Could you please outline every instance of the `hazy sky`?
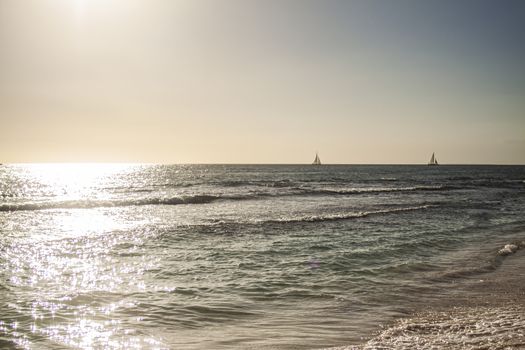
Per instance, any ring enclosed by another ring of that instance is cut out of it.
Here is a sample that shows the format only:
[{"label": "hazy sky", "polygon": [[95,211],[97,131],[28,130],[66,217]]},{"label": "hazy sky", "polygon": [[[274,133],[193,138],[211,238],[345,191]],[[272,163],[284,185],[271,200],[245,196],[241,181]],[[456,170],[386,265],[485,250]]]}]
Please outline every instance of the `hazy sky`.
[{"label": "hazy sky", "polygon": [[324,163],[426,163],[434,151],[442,163],[525,163],[525,1],[495,0],[367,0],[345,1],[317,0],[206,0],[0,0],[0,162],[65,161],[110,161],[188,163],[311,163],[317,149]]}]

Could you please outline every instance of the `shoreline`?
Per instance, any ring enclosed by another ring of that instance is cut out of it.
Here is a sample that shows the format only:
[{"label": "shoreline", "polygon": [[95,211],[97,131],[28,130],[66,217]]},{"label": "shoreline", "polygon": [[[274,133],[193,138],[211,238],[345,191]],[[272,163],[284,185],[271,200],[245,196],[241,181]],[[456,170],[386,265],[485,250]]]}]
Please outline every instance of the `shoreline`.
[{"label": "shoreline", "polygon": [[525,349],[525,247],[523,246],[511,255],[506,256],[499,267],[494,271],[482,273],[475,276],[467,277],[465,281],[450,286],[456,288],[447,299],[440,300],[439,304],[422,307],[406,317],[395,319],[361,344],[330,348],[330,350],[408,349],[443,349],[450,348],[473,349]]}]

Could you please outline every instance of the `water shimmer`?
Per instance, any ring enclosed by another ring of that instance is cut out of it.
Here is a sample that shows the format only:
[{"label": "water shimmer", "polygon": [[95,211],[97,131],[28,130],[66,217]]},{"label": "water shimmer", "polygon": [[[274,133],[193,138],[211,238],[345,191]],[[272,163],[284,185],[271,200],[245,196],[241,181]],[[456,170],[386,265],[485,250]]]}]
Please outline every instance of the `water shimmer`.
[{"label": "water shimmer", "polygon": [[45,349],[82,348],[135,349],[242,349],[395,348],[523,348],[525,228],[525,166],[323,166],[161,165],[6,165],[0,166],[0,348]]}]

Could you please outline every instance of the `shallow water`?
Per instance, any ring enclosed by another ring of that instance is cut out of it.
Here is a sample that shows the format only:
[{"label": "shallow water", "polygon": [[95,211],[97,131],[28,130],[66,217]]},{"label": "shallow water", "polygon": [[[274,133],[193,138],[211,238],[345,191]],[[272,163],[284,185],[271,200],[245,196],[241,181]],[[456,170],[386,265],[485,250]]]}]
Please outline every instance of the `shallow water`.
[{"label": "shallow water", "polygon": [[0,344],[17,344],[22,348],[179,348],[183,349],[222,348],[316,348],[357,344],[378,330],[380,325],[432,303],[438,304],[453,293],[451,286],[469,282],[475,275],[496,272],[508,257],[497,253],[506,245],[524,241],[525,166],[349,166],[93,165],[12,165],[0,167]]},{"label": "shallow water", "polygon": [[522,246],[511,254],[504,254],[505,258],[497,269],[489,272],[473,274],[468,279],[462,279],[453,284],[453,290],[444,298],[429,305],[423,305],[413,314],[385,325],[376,335],[362,345],[347,346],[331,350],[406,349],[499,349],[525,349],[525,272],[523,268],[525,261],[525,251]]}]

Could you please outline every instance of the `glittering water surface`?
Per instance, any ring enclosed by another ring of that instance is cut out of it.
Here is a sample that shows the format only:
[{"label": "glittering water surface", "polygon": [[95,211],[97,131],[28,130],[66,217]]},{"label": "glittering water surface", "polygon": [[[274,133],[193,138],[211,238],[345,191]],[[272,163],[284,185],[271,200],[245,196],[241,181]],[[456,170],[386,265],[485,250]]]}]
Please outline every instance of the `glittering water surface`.
[{"label": "glittering water surface", "polygon": [[420,305],[445,299],[451,284],[477,274],[495,272],[507,254],[499,253],[505,244],[524,245],[525,167],[463,166],[306,166],[136,165],[59,164],[53,165],[0,165],[0,347],[39,348],[182,348],[316,348],[359,343],[387,320],[409,313]]}]

